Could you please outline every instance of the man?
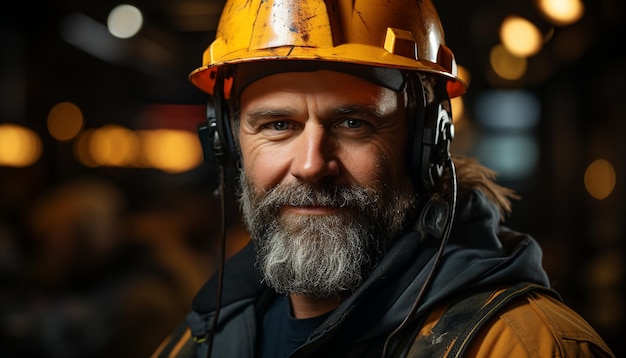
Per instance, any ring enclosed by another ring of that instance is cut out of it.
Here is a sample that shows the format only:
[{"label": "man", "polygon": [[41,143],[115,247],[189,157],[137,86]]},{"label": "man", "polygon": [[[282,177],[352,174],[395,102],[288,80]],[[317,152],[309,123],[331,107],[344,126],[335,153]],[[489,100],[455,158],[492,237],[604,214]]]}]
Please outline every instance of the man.
[{"label": "man", "polygon": [[501,217],[510,209],[511,192],[493,183],[491,172],[470,159],[450,158],[449,145],[453,135],[449,98],[462,94],[466,88],[457,77],[454,56],[444,44],[440,22],[430,0],[351,1],[239,0],[226,3],[215,40],[205,53],[203,66],[190,75],[192,82],[212,96],[210,121],[202,132],[220,166],[239,169],[242,214],[253,241],[227,263],[222,273],[209,281],[198,294],[186,322],[163,343],[154,356],[273,357],[422,357],[467,355],[481,357],[613,356],[608,347],[587,323],[558,299],[541,267],[541,251],[533,239],[500,226]]}]

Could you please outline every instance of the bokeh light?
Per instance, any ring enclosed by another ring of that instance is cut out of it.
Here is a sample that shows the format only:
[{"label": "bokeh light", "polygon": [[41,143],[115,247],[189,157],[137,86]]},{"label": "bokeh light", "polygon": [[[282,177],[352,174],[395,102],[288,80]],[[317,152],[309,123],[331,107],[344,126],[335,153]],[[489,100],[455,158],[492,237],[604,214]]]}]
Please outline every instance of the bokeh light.
[{"label": "bokeh light", "polygon": [[524,131],[531,130],[536,127],[539,122],[541,114],[541,101],[534,92],[526,90],[492,90],[488,91],[484,91],[475,99],[475,113],[477,121],[487,128],[495,130],[514,131]]},{"label": "bokeh light", "polygon": [[39,136],[33,131],[25,127],[13,124],[0,124],[0,166],[21,167],[26,167],[32,165],[39,160],[42,154],[42,142]]},{"label": "bokeh light", "polygon": [[51,109],[47,118],[47,125],[50,135],[54,138],[60,141],[67,141],[72,139],[79,133],[83,126],[84,121],[82,113],[80,109],[76,104],[69,102],[60,102]]},{"label": "bokeh light", "polygon": [[143,21],[143,17],[141,11],[133,5],[122,4],[115,7],[110,13],[107,22],[108,29],[111,34],[119,38],[129,38],[136,35],[142,27]]},{"label": "bokeh light", "polygon": [[78,161],[84,165],[89,167],[106,166],[136,168],[151,168],[173,174],[188,171],[199,166],[203,162],[202,149],[196,135],[188,130],[161,129],[141,130],[134,131],[118,125],[106,125],[97,129],[90,129],[81,133],[74,146],[74,154]]},{"label": "bokeh light", "polygon": [[132,131],[119,125],[107,125],[93,132],[89,142],[89,148],[90,156],[97,164],[105,166],[131,166],[138,160],[140,147],[137,135]]},{"label": "bokeh light", "polygon": [[496,44],[491,50],[489,55],[491,67],[497,75],[506,80],[517,80],[523,77],[527,69],[527,58],[516,56],[511,53],[501,44]]},{"label": "bokeh light", "polygon": [[522,57],[528,57],[536,54],[541,49],[543,41],[541,31],[533,23],[526,19],[518,16],[509,16],[504,19],[500,29],[500,38],[503,44],[509,52],[515,56]]},{"label": "bokeh light", "polygon": [[611,163],[604,159],[598,159],[590,164],[587,168],[584,175],[584,183],[586,189],[591,196],[599,200],[602,200],[608,197],[613,192],[616,182],[616,176],[615,171]]},{"label": "bokeh light", "polygon": [[480,161],[497,172],[499,178],[503,180],[522,181],[530,176],[537,168],[539,157],[539,146],[535,137],[532,134],[520,132],[522,133],[489,133],[484,136],[478,146],[477,152]]},{"label": "bokeh light", "polygon": [[539,0],[538,5],[540,12],[551,22],[556,25],[563,26],[571,24],[579,20],[583,15],[585,11],[584,4],[579,0]]},{"label": "bokeh light", "polygon": [[196,135],[190,132],[182,130],[161,130],[140,131],[139,135],[141,139],[143,158],[149,166],[156,168],[169,173],[177,173],[187,171],[200,165],[203,159],[202,154],[202,149]]},{"label": "bokeh light", "polygon": [[73,151],[75,157],[79,162],[85,166],[90,167],[97,167],[98,165],[91,156],[90,148],[90,144],[91,138],[95,130],[93,129],[89,129],[84,131],[79,134],[77,139],[74,143]]}]

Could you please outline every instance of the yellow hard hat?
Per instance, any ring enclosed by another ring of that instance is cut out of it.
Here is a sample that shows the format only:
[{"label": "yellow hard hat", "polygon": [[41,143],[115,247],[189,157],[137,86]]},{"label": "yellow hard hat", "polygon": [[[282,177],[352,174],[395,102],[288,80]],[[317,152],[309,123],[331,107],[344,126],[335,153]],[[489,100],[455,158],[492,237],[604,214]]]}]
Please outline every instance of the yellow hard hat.
[{"label": "yellow hard hat", "polygon": [[[466,85],[458,78],[456,61],[453,54],[445,45],[443,31],[438,14],[430,0],[228,0],[224,7],[214,41],[204,52],[202,66],[191,73],[189,77],[192,83],[209,94],[214,94],[218,69],[237,64],[264,61],[302,60],[335,62],[418,71],[433,74],[446,81],[446,88],[450,99],[465,93]],[[227,99],[232,85],[232,78],[225,78],[222,92]]]}]

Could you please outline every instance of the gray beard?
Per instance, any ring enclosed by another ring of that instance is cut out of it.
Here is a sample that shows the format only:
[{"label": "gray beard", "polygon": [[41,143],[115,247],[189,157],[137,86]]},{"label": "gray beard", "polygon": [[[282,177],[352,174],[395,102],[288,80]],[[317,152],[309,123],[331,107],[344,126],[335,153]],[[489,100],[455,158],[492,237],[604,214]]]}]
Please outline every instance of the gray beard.
[{"label": "gray beard", "polygon": [[[374,188],[351,187],[331,185],[318,189],[300,183],[282,184],[267,191],[256,192],[243,172],[240,179],[241,193],[240,202],[244,221],[257,247],[257,264],[262,272],[265,282],[277,292],[283,294],[300,294],[312,297],[325,297],[338,296],[354,290],[360,286],[367,274],[377,262],[392,240],[404,230],[407,220],[415,211],[415,189],[410,183],[395,189],[381,184]],[[286,215],[281,209],[290,206],[328,206],[345,208],[338,213],[331,215]]]}]

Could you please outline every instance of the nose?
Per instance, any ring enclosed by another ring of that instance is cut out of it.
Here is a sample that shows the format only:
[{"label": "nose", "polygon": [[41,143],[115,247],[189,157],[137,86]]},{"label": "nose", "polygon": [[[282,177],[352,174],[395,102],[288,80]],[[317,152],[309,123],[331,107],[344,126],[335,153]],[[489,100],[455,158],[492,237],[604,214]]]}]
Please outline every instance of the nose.
[{"label": "nose", "polygon": [[339,162],[335,155],[335,144],[331,134],[327,133],[323,126],[315,124],[308,124],[302,131],[296,140],[294,141],[293,158],[291,170],[291,174],[299,180],[312,184],[316,184],[320,182],[339,175],[340,171]]}]

